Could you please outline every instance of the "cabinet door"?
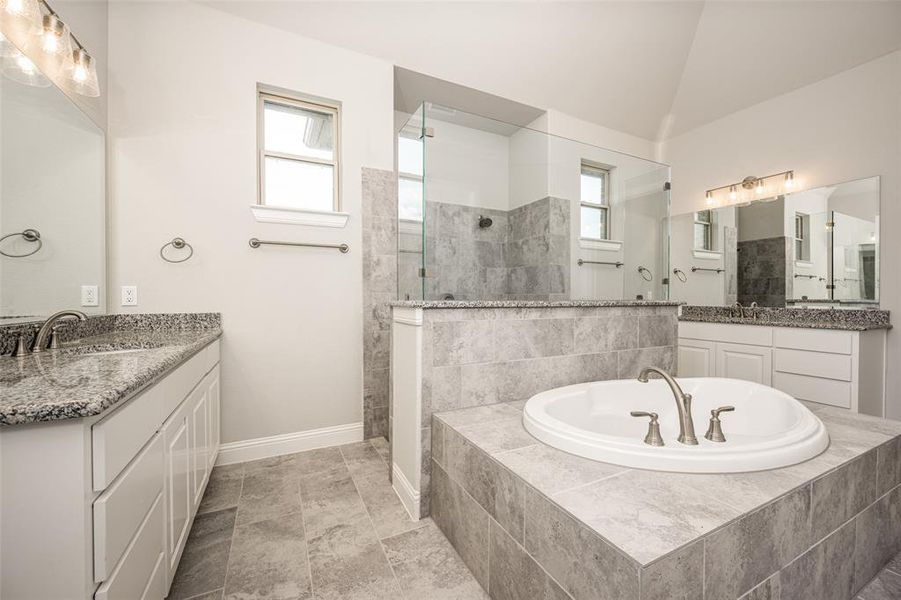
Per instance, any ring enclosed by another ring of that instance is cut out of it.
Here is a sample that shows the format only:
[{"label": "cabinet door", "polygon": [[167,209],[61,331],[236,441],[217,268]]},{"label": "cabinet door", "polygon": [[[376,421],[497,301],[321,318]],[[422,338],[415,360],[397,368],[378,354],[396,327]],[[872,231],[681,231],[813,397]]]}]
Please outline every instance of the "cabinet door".
[{"label": "cabinet door", "polygon": [[208,390],[202,381],[189,398],[187,402],[189,409],[189,433],[192,463],[191,491],[192,495],[192,511],[198,507],[204,490],[204,485],[209,466],[208,459],[209,435]]},{"label": "cabinet door", "polygon": [[188,413],[183,407],[177,410],[163,426],[162,431],[164,442],[165,480],[164,478],[167,589],[175,573],[181,550],[188,534],[192,505],[191,481],[192,467],[188,426]]},{"label": "cabinet door", "polygon": [[210,443],[209,458],[210,469],[215,462],[217,456],[220,443],[220,434],[221,430],[220,419],[220,385],[219,368],[217,365],[208,376],[208,402]]},{"label": "cabinet door", "polygon": [[767,385],[772,385],[772,348],[737,344],[717,343],[716,348],[716,377],[721,377],[746,380]]},{"label": "cabinet door", "polygon": [[679,338],[678,343],[678,377],[713,377],[715,373],[715,342]]}]

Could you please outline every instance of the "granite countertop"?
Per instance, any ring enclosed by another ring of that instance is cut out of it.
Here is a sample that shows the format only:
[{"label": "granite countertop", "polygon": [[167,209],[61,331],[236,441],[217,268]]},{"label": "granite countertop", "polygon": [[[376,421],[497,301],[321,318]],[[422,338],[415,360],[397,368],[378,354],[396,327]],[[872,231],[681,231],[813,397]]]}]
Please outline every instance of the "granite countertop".
[{"label": "granite countertop", "polygon": [[730,307],[712,306],[682,306],[679,321],[692,322],[718,323],[747,325],[855,331],[892,328],[889,311],[872,309],[831,309],[809,308],[775,308],[763,307],[751,309],[746,306],[744,310],[752,316],[744,317],[732,317]]},{"label": "granite countertop", "polygon": [[[30,355],[21,359],[8,356],[0,356],[0,425],[5,426],[95,416],[128,399],[147,385],[157,380],[221,336],[221,330],[218,326],[195,330],[179,329],[139,329],[108,332],[64,344],[59,350]],[[136,350],[117,354],[92,354],[88,352]]]},{"label": "granite countertop", "polygon": [[394,307],[433,309],[468,309],[491,308],[571,308],[651,306],[680,306],[683,302],[673,301],[616,300],[580,300],[558,301],[495,301],[473,300],[469,301],[447,300],[435,300],[433,301],[394,301],[389,304]]}]

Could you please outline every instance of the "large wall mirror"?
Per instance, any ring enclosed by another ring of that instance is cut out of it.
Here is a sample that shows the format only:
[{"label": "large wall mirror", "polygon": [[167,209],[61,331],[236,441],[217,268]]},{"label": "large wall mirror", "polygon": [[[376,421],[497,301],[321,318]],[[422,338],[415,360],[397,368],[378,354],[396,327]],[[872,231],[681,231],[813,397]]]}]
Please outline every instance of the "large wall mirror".
[{"label": "large wall mirror", "polygon": [[879,307],[879,229],[880,183],[878,176],[783,195],[749,203],[677,215],[672,220],[672,298],[696,305],[728,305],[737,301],[746,306],[756,303],[766,307]]},{"label": "large wall mirror", "polygon": [[0,325],[35,320],[64,308],[78,308],[90,314],[105,313],[105,144],[103,132],[58,89],[45,80],[42,87],[28,85],[3,77],[0,81],[0,238]]}]

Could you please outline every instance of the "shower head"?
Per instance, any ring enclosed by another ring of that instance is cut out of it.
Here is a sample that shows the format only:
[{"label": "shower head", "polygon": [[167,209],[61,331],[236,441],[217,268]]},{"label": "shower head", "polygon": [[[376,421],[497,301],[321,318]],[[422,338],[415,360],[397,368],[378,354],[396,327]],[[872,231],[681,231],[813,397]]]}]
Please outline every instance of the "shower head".
[{"label": "shower head", "polygon": [[491,218],[480,215],[478,224],[481,229],[490,228],[494,222]]}]

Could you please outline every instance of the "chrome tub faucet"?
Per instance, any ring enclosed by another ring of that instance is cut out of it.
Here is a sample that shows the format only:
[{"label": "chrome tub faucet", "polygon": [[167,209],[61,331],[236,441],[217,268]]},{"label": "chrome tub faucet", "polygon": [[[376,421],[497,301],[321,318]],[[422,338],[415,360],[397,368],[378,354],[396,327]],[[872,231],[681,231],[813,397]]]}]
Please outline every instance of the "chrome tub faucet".
[{"label": "chrome tub faucet", "polygon": [[677,441],[687,445],[697,445],[698,441],[695,435],[693,422],[691,414],[691,404],[692,396],[682,391],[682,390],[674,378],[664,371],[656,367],[645,367],[638,376],[638,382],[647,383],[649,374],[653,372],[658,374],[666,381],[674,395],[678,411],[680,431]]}]

